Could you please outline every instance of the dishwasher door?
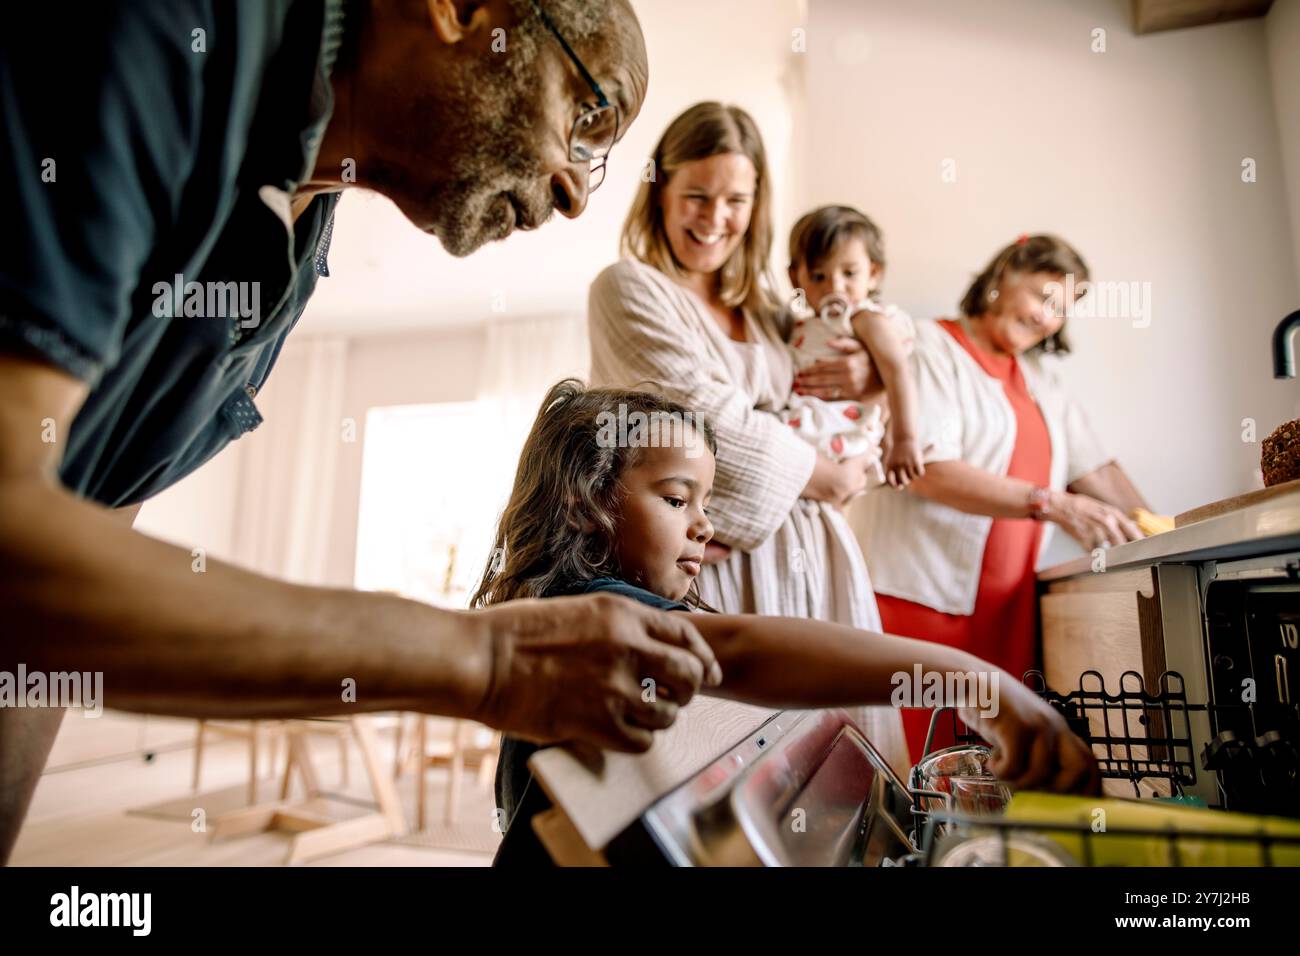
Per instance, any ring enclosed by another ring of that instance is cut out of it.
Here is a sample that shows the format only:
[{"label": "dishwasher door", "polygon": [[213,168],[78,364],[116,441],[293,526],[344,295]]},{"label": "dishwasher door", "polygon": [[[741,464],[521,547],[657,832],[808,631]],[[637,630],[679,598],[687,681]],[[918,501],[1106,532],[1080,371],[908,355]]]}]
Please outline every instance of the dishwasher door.
[{"label": "dishwasher door", "polygon": [[612,865],[658,861],[681,866],[879,866],[912,852],[908,839],[910,798],[904,785],[844,709],[777,713],[743,741],[659,800],[607,848],[606,855]]}]

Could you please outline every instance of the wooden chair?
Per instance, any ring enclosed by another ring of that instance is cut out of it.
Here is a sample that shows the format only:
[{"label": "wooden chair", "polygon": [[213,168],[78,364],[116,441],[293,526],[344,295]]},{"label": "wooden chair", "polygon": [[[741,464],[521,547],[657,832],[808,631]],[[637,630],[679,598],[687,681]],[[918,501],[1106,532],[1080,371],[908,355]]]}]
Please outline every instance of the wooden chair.
[{"label": "wooden chair", "polygon": [[461,791],[466,769],[477,769],[477,785],[488,789],[492,786],[500,743],[500,734],[492,731],[486,742],[478,743],[473,738],[486,728],[465,720],[450,720],[450,738],[430,740],[428,715],[416,714],[414,741],[403,751],[404,722],[398,722],[393,774],[395,779],[410,769],[416,770],[416,827],[422,831],[427,827],[427,773],[430,768],[444,766],[448,768],[448,783],[443,818],[444,825],[453,826],[458,817]]}]

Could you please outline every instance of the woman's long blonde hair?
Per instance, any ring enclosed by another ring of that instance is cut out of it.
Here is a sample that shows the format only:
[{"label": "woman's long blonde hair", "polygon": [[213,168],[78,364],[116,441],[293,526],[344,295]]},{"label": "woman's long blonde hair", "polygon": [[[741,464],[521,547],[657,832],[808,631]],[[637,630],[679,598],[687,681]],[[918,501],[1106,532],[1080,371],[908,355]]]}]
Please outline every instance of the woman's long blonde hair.
[{"label": "woman's long blonde hair", "polygon": [[758,176],[750,224],[742,243],[720,270],[720,294],[722,303],[729,308],[740,306],[755,315],[765,315],[776,307],[775,286],[769,265],[773,236],[771,186],[764,145],[755,121],[744,109],[711,101],[695,104],[671,122],[656,146],[648,181],[643,181],[627,217],[621,239],[621,254],[632,256],[678,280],[684,271],[673,253],[664,229],[662,203],[663,192],[674,172],[687,163],[724,154],[743,154],[752,162]]}]

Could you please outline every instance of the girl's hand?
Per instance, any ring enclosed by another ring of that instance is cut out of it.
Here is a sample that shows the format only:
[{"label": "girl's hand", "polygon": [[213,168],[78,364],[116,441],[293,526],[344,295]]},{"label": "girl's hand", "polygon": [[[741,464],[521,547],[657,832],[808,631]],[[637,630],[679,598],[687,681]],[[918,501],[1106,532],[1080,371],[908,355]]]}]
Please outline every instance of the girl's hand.
[{"label": "girl's hand", "polygon": [[1015,788],[1039,789],[1063,793],[1100,794],[1100,774],[1096,759],[1088,745],[1070,731],[1063,717],[1036,694],[1005,672],[1001,672],[998,680],[997,713],[992,716],[982,716],[979,708],[960,708],[959,714],[964,722],[995,746],[989,768],[997,777]]},{"label": "girl's hand", "polygon": [[886,479],[890,486],[899,489],[906,488],[910,482],[923,475],[925,470],[918,440],[909,437],[890,442],[884,457],[884,467]]},{"label": "girl's hand", "polygon": [[842,357],[831,359],[822,359],[800,372],[795,378],[794,391],[799,394],[810,395],[829,401],[848,400],[858,400],[866,391],[869,374],[867,354],[863,345],[853,337],[838,337],[829,340],[827,344],[843,353]]},{"label": "girl's hand", "polygon": [[1049,497],[1043,517],[1056,523],[1075,539],[1087,552],[1099,547],[1105,548],[1140,539],[1144,536],[1134,521],[1117,508],[1086,495],[1053,491]]}]

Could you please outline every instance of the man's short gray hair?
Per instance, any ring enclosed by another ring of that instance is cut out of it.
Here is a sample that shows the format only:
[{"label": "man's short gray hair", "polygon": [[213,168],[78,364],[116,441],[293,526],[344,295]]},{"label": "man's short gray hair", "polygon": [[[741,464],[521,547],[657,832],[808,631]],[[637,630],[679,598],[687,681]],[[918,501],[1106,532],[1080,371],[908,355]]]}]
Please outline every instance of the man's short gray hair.
[{"label": "man's short gray hair", "polygon": [[[607,22],[611,9],[611,0],[537,0],[539,5],[570,44],[575,44],[596,34]],[[526,44],[532,44],[542,37],[549,37],[549,32],[536,14],[531,0],[510,0],[520,20]]]}]

